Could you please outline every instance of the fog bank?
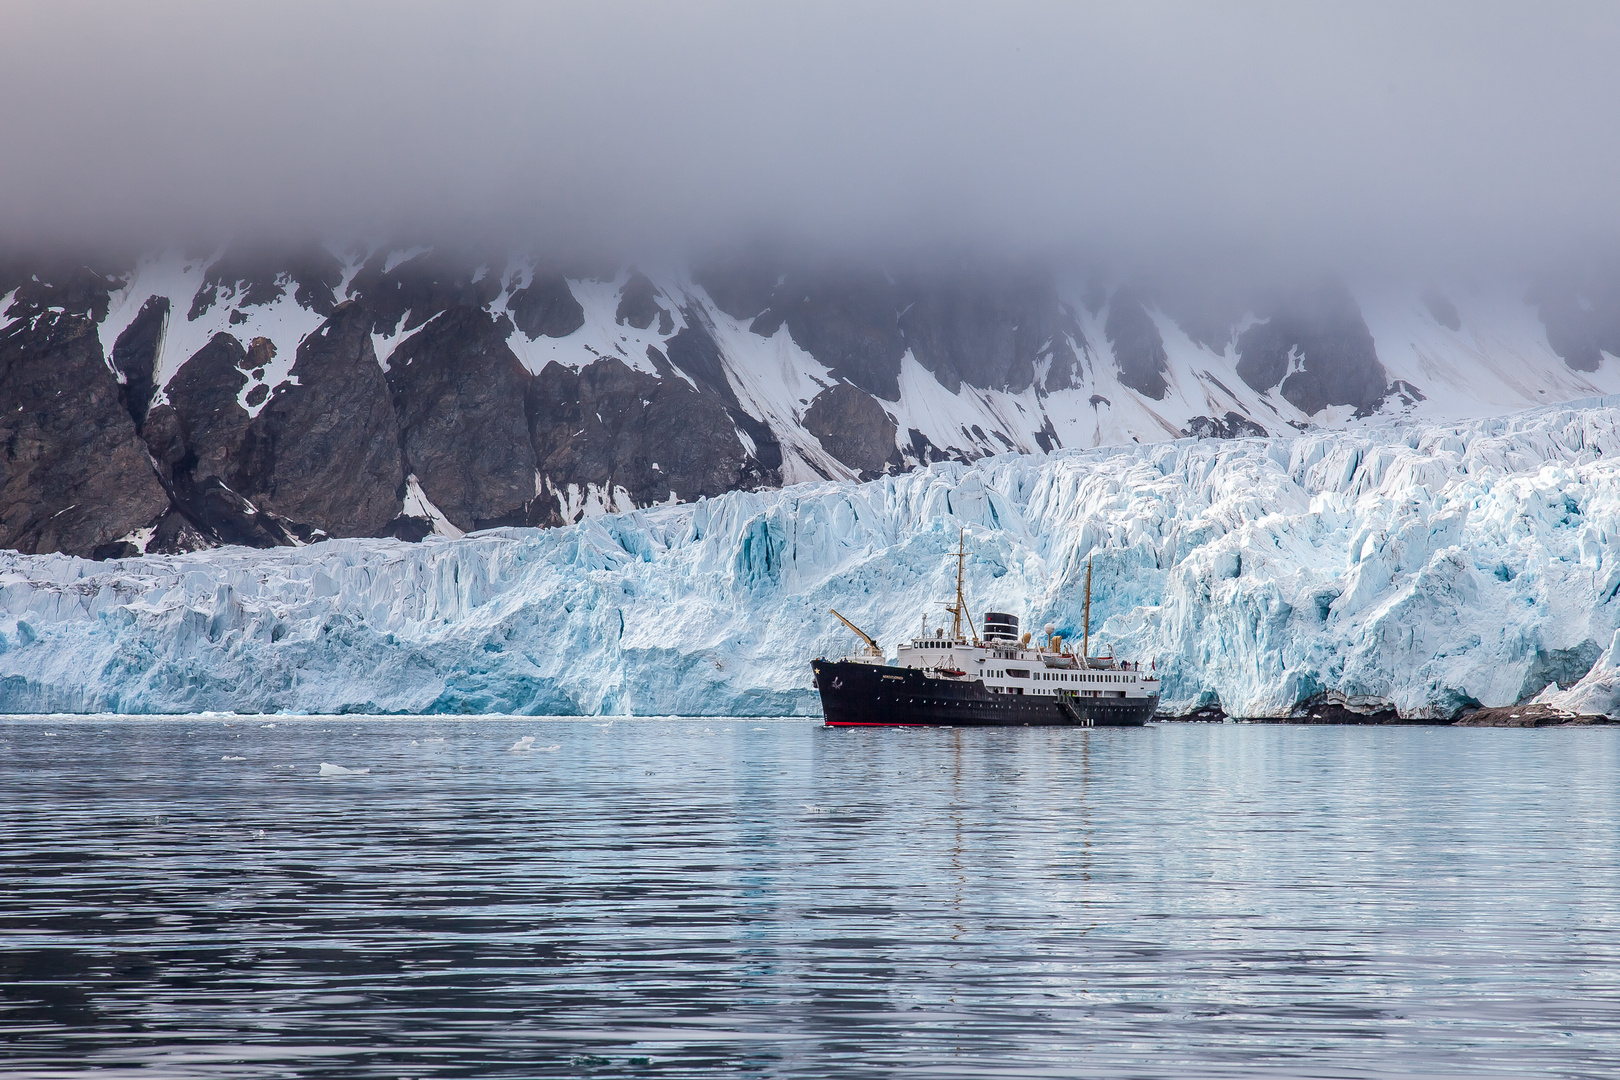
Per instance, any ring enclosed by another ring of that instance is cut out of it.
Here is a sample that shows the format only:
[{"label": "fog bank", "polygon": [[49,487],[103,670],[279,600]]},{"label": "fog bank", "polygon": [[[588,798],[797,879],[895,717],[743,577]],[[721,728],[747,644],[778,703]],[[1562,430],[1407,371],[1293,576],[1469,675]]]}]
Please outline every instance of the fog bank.
[{"label": "fog bank", "polygon": [[1398,265],[1553,259],[1616,241],[1620,219],[1610,180],[1620,166],[1620,132],[1606,114],[1620,97],[1620,7],[1591,3],[979,5],[929,3],[764,5],[730,3],[561,5],[283,2],[276,5],[41,3],[9,6],[0,28],[0,235],[13,244],[144,243],[246,235],[398,236],[542,246],[579,253],[691,253],[766,240],[848,253],[992,252],[1166,262],[1182,258],[1299,259]]}]

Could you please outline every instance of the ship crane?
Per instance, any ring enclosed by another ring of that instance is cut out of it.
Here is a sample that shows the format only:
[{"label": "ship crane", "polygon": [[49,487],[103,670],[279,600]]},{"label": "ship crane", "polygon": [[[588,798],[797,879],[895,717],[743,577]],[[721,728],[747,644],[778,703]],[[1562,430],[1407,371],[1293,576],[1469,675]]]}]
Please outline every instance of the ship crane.
[{"label": "ship crane", "polygon": [[829,609],[830,613],[860,638],[865,644],[865,654],[873,657],[882,658],[884,654],[882,649],[878,642],[834,609]]}]

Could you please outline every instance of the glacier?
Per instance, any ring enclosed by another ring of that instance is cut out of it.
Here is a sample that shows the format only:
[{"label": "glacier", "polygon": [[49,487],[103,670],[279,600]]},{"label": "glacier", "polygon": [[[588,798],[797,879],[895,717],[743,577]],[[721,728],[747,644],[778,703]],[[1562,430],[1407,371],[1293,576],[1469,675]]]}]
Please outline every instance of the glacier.
[{"label": "glacier", "polygon": [[808,660],[851,651],[852,637],[826,611],[835,606],[887,646],[944,621],[959,529],[967,529],[970,608],[1004,610],[1078,637],[1087,562],[1093,565],[1092,648],[1152,662],[1164,677],[1163,713],[1186,714],[1212,705],[1237,718],[1286,717],[1325,699],[1359,712],[1395,708],[1403,717],[1445,719],[1465,708],[1536,700],[1586,714],[1620,710],[1620,397],[1603,397],[1483,420],[1443,423],[1384,418],[1274,438],[1182,440],[942,463],[865,483],[831,480],[608,515],[553,529],[503,529],[423,541],[341,540],[270,550],[231,548],[97,563],[63,555],[0,555],[0,709],[8,712],[491,713],[570,715],[817,715]]}]

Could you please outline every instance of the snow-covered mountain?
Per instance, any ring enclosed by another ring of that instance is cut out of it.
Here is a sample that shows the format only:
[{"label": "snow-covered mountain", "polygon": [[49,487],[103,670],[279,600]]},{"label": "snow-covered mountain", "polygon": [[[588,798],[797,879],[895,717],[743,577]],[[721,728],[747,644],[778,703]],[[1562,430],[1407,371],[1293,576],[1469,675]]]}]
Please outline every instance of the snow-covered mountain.
[{"label": "snow-covered mountain", "polygon": [[899,271],[747,260],[675,268],[564,270],[532,258],[471,259],[417,248],[352,251],[315,247],[278,252],[156,253],[115,266],[14,259],[0,273],[0,436],[8,452],[0,482],[0,547],[112,557],[240,544],[271,547],[330,537],[453,535],[501,525],[559,525],[593,515],[822,479],[872,478],[935,462],[1021,452],[1341,428],[1364,416],[1456,421],[1620,390],[1620,275],[1443,287],[1315,280],[1267,290],[1213,280],[1109,282],[1007,266]]},{"label": "snow-covered mountain", "polygon": [[11,711],[399,711],[630,714],[813,713],[808,659],[847,651],[851,638],[825,611],[835,605],[889,646],[944,616],[959,526],[969,529],[968,590],[974,610],[1007,610],[1075,637],[1087,560],[1095,562],[1094,645],[1153,662],[1165,677],[1164,710],[1177,714],[1216,704],[1233,716],[1275,717],[1322,705],[1427,718],[1536,698],[1584,712],[1620,712],[1620,397],[1460,424],[1376,417],[1347,429],[1229,440],[1195,439],[940,463],[866,482],[822,481],[589,518],[554,529],[502,529],[463,538],[337,540],[264,552],[238,548],[97,563],[64,555],[0,556],[0,709]]}]

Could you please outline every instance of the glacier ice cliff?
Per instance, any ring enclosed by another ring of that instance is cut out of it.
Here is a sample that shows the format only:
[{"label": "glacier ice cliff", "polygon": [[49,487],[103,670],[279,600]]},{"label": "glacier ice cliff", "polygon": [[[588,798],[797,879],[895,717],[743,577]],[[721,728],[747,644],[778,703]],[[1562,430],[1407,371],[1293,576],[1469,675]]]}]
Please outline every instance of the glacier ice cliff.
[{"label": "glacier ice cliff", "polygon": [[461,538],[338,540],[271,550],[236,548],[95,563],[64,555],[0,555],[0,708],[7,711],[500,712],[543,714],[816,714],[807,660],[849,650],[851,638],[825,611],[834,605],[888,646],[944,619],[959,525],[969,529],[969,603],[1078,633],[1086,562],[1094,560],[1093,647],[1154,662],[1164,675],[1163,712],[1184,713],[1212,704],[1237,717],[1283,717],[1324,698],[1360,710],[1394,708],[1407,718],[1444,718],[1472,705],[1500,706],[1534,697],[1572,709],[1615,712],[1620,694],[1620,397],[1465,423],[1378,421],[1287,437],[1198,440],[942,463],[865,483],[825,481],[587,519],[558,529],[498,529]]}]

